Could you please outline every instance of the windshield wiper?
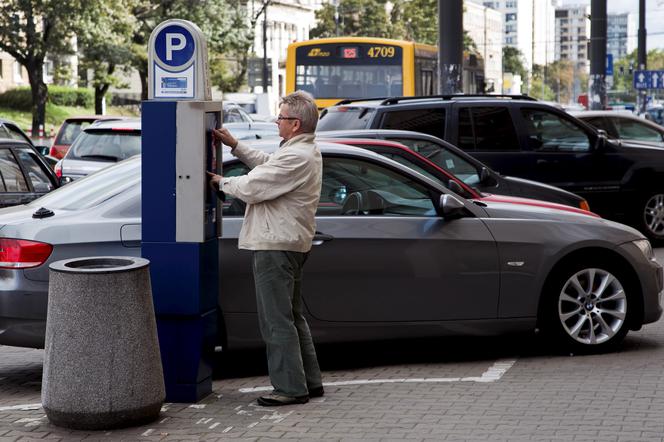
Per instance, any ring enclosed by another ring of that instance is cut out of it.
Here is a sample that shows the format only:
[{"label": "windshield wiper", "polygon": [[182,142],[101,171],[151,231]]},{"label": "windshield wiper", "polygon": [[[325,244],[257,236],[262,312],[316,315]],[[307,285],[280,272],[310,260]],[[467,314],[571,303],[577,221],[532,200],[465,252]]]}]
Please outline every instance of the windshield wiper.
[{"label": "windshield wiper", "polygon": [[88,155],[82,155],[78,158],[85,159],[94,159],[109,160],[117,162],[121,159],[117,157],[111,155],[93,154],[95,155],[92,154]]}]

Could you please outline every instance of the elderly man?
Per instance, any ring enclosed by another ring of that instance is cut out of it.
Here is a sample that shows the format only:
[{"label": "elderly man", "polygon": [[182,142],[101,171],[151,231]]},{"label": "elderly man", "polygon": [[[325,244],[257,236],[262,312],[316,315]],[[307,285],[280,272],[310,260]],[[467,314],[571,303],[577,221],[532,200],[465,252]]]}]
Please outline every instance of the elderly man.
[{"label": "elderly man", "polygon": [[239,248],[253,251],[253,271],[257,303],[257,311],[261,334],[266,345],[269,375],[274,390],[270,395],[258,397],[258,405],[273,406],[307,403],[310,397],[318,397],[324,394],[318,361],[308,325],[303,314],[303,303],[300,291],[304,264],[311,248],[315,230],[315,215],[320,197],[322,178],[322,160],[320,152],[314,141],[314,134],[318,119],[318,112],[313,98],[305,92],[299,91],[282,98],[277,123],[282,141],[279,149],[272,155],[253,149],[238,141],[225,129],[215,130],[214,137],[232,148],[231,153],[252,169],[246,176],[226,177],[210,174],[211,186],[248,204],[239,240]]}]

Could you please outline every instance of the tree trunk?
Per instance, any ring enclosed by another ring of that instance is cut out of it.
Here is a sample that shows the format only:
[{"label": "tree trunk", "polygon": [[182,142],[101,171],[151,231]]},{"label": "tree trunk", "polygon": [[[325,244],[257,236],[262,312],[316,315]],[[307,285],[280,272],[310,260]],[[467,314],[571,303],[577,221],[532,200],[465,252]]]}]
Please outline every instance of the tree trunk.
[{"label": "tree trunk", "polygon": [[28,73],[29,82],[31,87],[32,103],[32,136],[34,137],[38,136],[40,125],[44,130],[45,120],[45,112],[48,90],[46,85],[43,80],[43,61],[38,60],[29,63],[25,66]]},{"label": "tree trunk", "polygon": [[141,83],[141,100],[148,100],[148,67],[146,62],[138,69]]},{"label": "tree trunk", "polygon": [[102,104],[104,98],[111,84],[106,84],[95,87],[95,115],[103,115],[103,111]]}]

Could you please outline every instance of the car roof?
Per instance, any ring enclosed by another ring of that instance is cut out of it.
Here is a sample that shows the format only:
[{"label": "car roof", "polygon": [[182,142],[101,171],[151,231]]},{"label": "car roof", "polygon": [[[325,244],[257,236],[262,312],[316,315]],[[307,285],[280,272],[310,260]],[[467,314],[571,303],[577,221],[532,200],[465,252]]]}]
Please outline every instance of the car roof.
[{"label": "car roof", "polygon": [[567,113],[574,116],[577,118],[593,117],[602,116],[617,116],[631,118],[645,121],[645,120],[634,115],[631,111],[625,110],[587,110],[583,111],[571,111]]},{"label": "car roof", "polygon": [[503,102],[506,100],[514,100],[536,102],[536,99],[526,95],[488,94],[450,94],[446,95],[418,96],[406,96],[386,97],[366,99],[348,99],[342,100],[332,107],[351,105],[367,107],[375,107],[387,105],[391,105],[409,103],[423,103],[445,101],[490,101]]},{"label": "car roof", "polygon": [[69,117],[64,120],[65,122],[81,120],[103,120],[112,119],[117,120],[122,119],[126,119],[128,118],[123,116],[101,115],[81,115]]},{"label": "car roof", "polygon": [[101,130],[128,130],[141,131],[141,119],[134,118],[132,119],[113,120],[107,121],[100,121],[84,130],[85,132],[89,132]]}]

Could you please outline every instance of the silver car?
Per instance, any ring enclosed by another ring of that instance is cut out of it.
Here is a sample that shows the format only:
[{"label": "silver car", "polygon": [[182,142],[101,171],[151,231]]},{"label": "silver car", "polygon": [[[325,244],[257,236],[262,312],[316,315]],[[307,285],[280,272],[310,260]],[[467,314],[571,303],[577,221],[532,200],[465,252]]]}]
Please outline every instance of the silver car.
[{"label": "silver car", "polygon": [[[541,329],[558,345],[576,351],[604,351],[615,347],[630,330],[655,321],[661,316],[662,267],[656,262],[650,244],[638,231],[620,224],[583,214],[531,205],[466,200],[438,183],[392,160],[363,149],[321,142],[324,164],[323,188],[317,218],[317,231],[304,282],[304,300],[314,338],[318,343],[457,334],[487,335]],[[49,263],[60,259],[93,255],[140,255],[140,157],[135,157],[61,188],[25,206],[0,210],[0,344],[34,347],[43,347]],[[258,331],[249,252],[236,248],[244,210],[242,202],[228,197],[223,206],[223,236],[220,243],[221,295],[218,303],[224,326],[219,331],[219,342],[228,350],[262,346]],[[224,157],[225,176],[244,175],[247,167],[226,153]],[[258,145],[268,151],[278,148],[275,141]],[[41,219],[31,218],[39,211]]]}]

